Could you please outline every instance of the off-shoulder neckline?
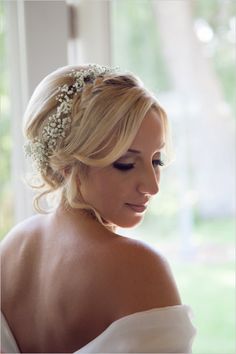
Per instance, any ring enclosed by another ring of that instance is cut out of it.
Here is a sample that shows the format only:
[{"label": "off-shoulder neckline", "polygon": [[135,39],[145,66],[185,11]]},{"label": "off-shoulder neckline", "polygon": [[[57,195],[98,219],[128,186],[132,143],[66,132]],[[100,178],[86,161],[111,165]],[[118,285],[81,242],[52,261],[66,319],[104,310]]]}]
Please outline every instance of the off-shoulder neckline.
[{"label": "off-shoulder neckline", "polygon": [[[164,307],[152,308],[148,310],[139,311],[128,315],[123,316],[112,322],[106,329],[93,339],[82,347],[77,350],[73,353],[78,353],[91,344],[103,336],[114,327],[124,322],[142,316],[146,317],[145,316],[150,314],[151,313],[156,313],[167,311],[171,311],[181,309],[191,310],[189,306],[184,304],[180,304],[178,305],[166,306]],[[16,346],[18,347],[16,341],[15,337],[11,331],[6,319],[3,313],[1,311],[1,315],[4,320],[4,324],[7,328],[8,333]]]},{"label": "off-shoulder neckline", "polygon": [[108,332],[116,326],[126,321],[137,318],[137,317],[149,315],[151,313],[160,313],[160,312],[176,310],[185,309],[190,311],[190,307],[188,305],[182,304],[178,304],[180,305],[174,305],[162,307],[154,308],[147,310],[140,311],[123,316],[112,322],[106,329],[93,339],[75,352],[73,353],[78,353],[106,334]]},{"label": "off-shoulder neckline", "polygon": [[149,314],[155,312],[162,312],[168,310],[174,310],[182,308],[184,308],[188,309],[190,307],[184,304],[179,304],[181,305],[174,305],[162,307],[152,308],[148,310],[139,311],[128,315],[123,316],[112,322],[107,328],[107,329],[112,326],[112,325],[117,323],[123,321],[140,316]]}]

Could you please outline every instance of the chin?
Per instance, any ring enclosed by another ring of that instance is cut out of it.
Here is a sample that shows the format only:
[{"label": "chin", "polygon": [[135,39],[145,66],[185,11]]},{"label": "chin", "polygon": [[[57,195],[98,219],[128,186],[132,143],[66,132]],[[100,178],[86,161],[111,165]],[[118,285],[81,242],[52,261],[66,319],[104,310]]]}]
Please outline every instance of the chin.
[{"label": "chin", "polygon": [[134,218],[130,218],[127,220],[122,220],[119,222],[115,223],[118,227],[123,228],[132,228],[139,225],[143,220],[143,217],[139,217],[141,216]]}]

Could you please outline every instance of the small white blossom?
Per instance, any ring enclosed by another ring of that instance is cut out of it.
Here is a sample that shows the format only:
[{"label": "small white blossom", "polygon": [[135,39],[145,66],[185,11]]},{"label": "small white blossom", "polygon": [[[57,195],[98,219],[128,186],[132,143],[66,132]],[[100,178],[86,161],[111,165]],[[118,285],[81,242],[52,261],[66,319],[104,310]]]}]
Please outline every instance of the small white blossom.
[{"label": "small white blossom", "polygon": [[[98,76],[110,74],[115,72],[118,68],[110,68],[93,64],[95,65],[89,65],[89,69],[82,71],[75,71],[74,69],[67,75],[75,79],[73,85],[65,84],[57,89],[56,101],[58,101],[57,109],[55,113],[48,117],[48,122],[44,127],[42,133],[42,138],[36,138],[31,141],[29,141],[24,145],[25,157],[31,157],[34,162],[36,169],[41,173],[46,173],[47,168],[49,165],[49,158],[56,150],[60,138],[65,138],[71,128],[71,124],[72,120],[70,116],[72,108],[73,96],[82,90],[86,82],[94,80]],[[62,114],[68,116],[63,118]]]}]

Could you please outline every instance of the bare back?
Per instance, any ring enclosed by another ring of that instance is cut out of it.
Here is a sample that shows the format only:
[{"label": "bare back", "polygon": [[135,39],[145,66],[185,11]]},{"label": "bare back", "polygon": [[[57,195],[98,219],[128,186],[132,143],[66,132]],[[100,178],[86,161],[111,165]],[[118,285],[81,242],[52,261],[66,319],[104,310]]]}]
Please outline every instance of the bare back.
[{"label": "bare back", "polygon": [[[2,310],[22,352],[72,352],[78,350],[100,334],[115,320],[130,313],[156,307],[178,304],[180,300],[173,284],[172,295],[165,296],[165,290],[159,291],[159,298],[155,293],[156,285],[153,279],[152,264],[147,264],[147,259],[141,257],[143,247],[133,240],[115,235],[96,223],[74,224],[71,219],[54,218],[50,216],[36,216],[22,223],[11,232],[2,243],[1,251],[2,267]],[[164,276],[158,280],[162,284],[169,279]],[[142,290],[138,289],[141,280]]]}]

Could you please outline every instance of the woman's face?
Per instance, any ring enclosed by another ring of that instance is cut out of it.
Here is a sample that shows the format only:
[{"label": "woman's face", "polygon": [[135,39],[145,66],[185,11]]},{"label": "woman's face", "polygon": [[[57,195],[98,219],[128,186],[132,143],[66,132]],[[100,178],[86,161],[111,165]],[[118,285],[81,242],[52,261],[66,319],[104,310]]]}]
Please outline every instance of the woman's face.
[{"label": "woman's face", "polygon": [[164,145],[164,133],[162,121],[156,111],[152,109],[148,113],[144,119],[138,131],[136,136],[127,152],[111,165],[102,168],[98,167],[90,167],[86,178],[80,181],[80,190],[84,200],[95,208],[105,220],[114,224],[120,227],[132,227],[139,223],[143,218],[151,197],[158,193],[160,180],[161,150]]}]

